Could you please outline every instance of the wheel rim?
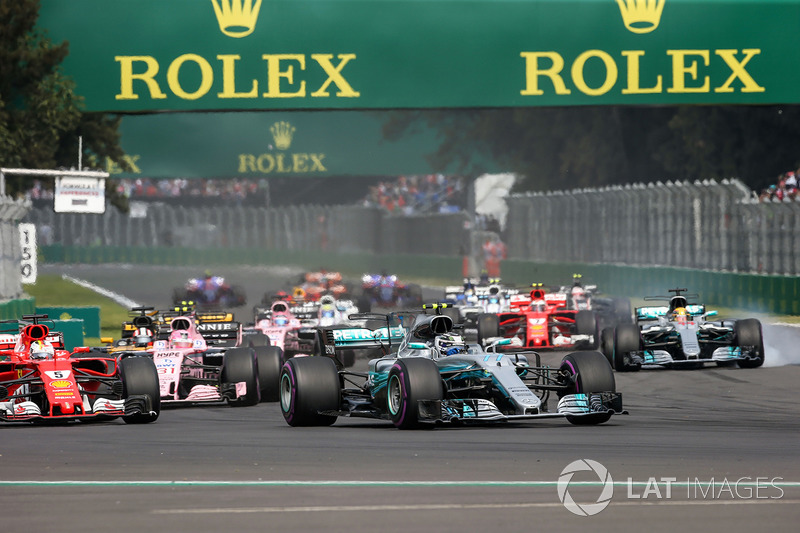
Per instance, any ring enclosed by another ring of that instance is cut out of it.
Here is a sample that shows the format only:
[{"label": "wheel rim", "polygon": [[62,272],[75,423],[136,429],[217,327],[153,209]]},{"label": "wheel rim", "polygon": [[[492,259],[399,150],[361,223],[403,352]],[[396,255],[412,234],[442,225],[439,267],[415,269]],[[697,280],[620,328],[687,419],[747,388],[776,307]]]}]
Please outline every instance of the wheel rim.
[{"label": "wheel rim", "polygon": [[399,376],[393,374],[390,378],[388,386],[387,396],[388,402],[388,407],[391,414],[395,415],[399,412],[401,403],[402,393],[402,387],[400,381]]},{"label": "wheel rim", "polygon": [[288,375],[284,373],[281,377],[280,392],[280,396],[281,406],[283,411],[288,413],[291,409],[292,395],[292,388],[291,381]]}]

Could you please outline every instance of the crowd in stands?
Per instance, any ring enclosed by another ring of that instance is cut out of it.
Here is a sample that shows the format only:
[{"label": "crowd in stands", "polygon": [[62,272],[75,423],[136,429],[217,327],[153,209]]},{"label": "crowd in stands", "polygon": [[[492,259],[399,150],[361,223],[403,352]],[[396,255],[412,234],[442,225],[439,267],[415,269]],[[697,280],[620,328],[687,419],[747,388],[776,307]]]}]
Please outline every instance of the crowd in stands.
[{"label": "crowd in stands", "polygon": [[254,200],[261,202],[265,201],[268,191],[267,179],[180,179],[161,179],[137,178],[135,179],[121,179],[115,180],[118,193],[132,200],[141,201],[151,201],[175,199],[210,199],[216,202],[231,203],[235,205],[241,205]]},{"label": "crowd in stands", "polygon": [[768,199],[781,201],[786,200],[796,201],[800,200],[800,190],[798,190],[798,178],[800,175],[800,167],[795,171],[788,171],[779,175],[777,182],[762,190],[759,196],[759,200],[763,201]]},{"label": "crowd in stands", "polygon": [[362,202],[364,207],[379,207],[391,213],[406,214],[433,213],[453,213],[466,209],[466,191],[463,178],[441,174],[402,176],[393,181],[385,181],[370,187],[369,192]]}]

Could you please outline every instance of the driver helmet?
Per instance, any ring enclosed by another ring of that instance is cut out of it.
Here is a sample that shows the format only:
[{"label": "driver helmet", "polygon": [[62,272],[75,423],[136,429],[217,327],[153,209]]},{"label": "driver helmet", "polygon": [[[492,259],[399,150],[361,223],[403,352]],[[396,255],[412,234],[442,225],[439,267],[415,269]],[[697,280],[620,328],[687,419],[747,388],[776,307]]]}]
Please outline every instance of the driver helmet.
[{"label": "driver helmet", "polygon": [[145,345],[153,341],[153,333],[150,329],[143,327],[137,329],[134,333],[133,338],[134,342],[138,345]]},{"label": "driver helmet", "polygon": [[322,295],[319,300],[321,305],[327,305],[334,306],[336,302],[335,298],[333,296],[329,295]]},{"label": "driver helmet", "polygon": [[296,300],[300,300],[304,299],[306,295],[306,291],[304,289],[300,287],[296,287],[293,292],[293,298]]},{"label": "driver helmet", "polygon": [[673,315],[675,321],[680,324],[686,324],[689,318],[687,310],[683,307],[679,307],[674,310]]},{"label": "driver helmet", "polygon": [[188,332],[183,331],[175,338],[173,343],[176,348],[192,348],[193,343],[189,336]]},{"label": "driver helmet", "polygon": [[278,326],[283,326],[288,324],[289,323],[289,319],[287,316],[283,315],[276,315],[273,320],[273,323]]},{"label": "driver helmet", "polygon": [[435,346],[441,356],[448,356],[466,352],[466,346],[461,336],[452,334],[444,334],[436,337],[435,342]]},{"label": "driver helmet", "polygon": [[40,340],[36,340],[31,343],[31,348],[30,355],[31,359],[52,359],[54,356],[54,349],[51,343],[44,341]]},{"label": "driver helmet", "polygon": [[547,308],[545,300],[541,299],[537,300],[533,300],[530,305],[530,310],[534,312],[546,312]]}]

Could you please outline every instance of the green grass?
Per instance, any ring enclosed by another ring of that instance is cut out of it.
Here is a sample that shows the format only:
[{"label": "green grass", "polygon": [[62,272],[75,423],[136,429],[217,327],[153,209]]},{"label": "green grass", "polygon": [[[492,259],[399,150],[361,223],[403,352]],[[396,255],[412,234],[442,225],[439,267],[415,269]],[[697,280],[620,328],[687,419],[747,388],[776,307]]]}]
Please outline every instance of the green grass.
[{"label": "green grass", "polygon": [[[85,288],[63,279],[57,275],[39,275],[35,284],[25,286],[26,292],[36,300],[36,305],[40,307],[53,306],[71,306],[75,307],[94,306],[100,307],[100,318],[101,336],[119,338],[122,323],[128,319],[128,309],[108,298],[100,295],[89,289]],[[84,337],[84,344],[91,346],[97,346],[101,345],[99,338]]]}]

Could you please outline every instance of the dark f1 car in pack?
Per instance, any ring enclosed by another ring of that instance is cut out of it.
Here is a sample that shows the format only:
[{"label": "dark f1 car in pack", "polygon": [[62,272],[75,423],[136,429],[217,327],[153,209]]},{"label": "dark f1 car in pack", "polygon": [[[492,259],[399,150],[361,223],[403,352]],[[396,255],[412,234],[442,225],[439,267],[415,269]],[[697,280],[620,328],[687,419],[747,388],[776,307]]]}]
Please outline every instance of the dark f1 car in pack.
[{"label": "dark f1 car in pack", "polygon": [[[284,418],[290,426],[332,425],[340,416],[386,419],[402,430],[437,423],[466,423],[561,417],[574,424],[601,424],[614,414],[623,412],[621,395],[617,393],[612,369],[600,352],[576,352],[565,356],[558,368],[543,366],[536,352],[509,354],[496,352],[495,347],[509,343],[508,339],[499,339],[487,350],[476,344],[467,344],[454,332],[452,319],[443,315],[411,315],[402,318],[402,322],[411,322],[407,328],[391,320],[395,314],[384,317],[386,325],[374,330],[363,327],[317,328],[323,353],[317,356],[293,358],[285,362],[281,374],[279,396]],[[369,361],[368,373],[344,370],[339,354],[346,350],[370,349],[383,348],[385,356]],[[349,317],[373,321],[382,315],[363,314]],[[553,411],[548,401],[551,392],[559,397]]]}]

